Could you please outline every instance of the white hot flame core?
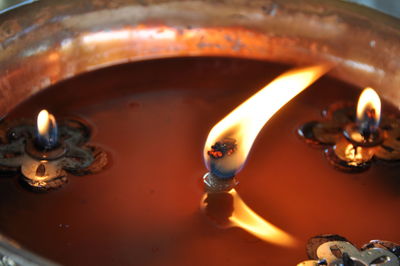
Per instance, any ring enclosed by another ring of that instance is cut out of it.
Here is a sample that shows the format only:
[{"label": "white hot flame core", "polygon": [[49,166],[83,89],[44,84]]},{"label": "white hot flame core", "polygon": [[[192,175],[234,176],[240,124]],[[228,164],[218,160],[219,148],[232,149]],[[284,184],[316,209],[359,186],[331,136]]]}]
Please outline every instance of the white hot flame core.
[{"label": "white hot flame core", "polygon": [[[318,65],[289,71],[281,75],[239,106],[214,126],[211,130],[206,141],[204,152],[204,156],[208,169],[212,172],[216,167],[220,173],[237,173],[243,165],[257,135],[264,125],[277,111],[294,97],[306,88],[330,69],[328,65]],[[232,154],[225,158],[215,159],[209,157],[208,152],[215,143],[227,138],[236,140],[237,150]]]}]

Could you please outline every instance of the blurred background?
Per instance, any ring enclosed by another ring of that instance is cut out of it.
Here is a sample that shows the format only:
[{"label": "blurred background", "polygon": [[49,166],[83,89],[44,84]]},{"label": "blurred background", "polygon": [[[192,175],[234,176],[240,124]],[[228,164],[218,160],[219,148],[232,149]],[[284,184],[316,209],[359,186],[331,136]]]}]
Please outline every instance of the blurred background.
[{"label": "blurred background", "polygon": [[[342,1],[353,2],[362,5],[368,6],[375,9],[379,10],[384,13],[400,18],[400,0],[337,0]],[[29,4],[41,0],[0,0],[0,14],[8,11],[23,5]],[[279,2],[278,0],[275,1]]]}]

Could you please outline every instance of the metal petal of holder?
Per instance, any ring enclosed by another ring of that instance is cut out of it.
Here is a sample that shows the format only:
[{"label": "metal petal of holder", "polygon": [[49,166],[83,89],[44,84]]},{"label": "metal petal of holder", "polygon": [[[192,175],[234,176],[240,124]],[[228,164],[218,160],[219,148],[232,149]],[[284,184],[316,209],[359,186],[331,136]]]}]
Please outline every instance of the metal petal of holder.
[{"label": "metal petal of holder", "polygon": [[60,144],[52,150],[44,150],[38,149],[34,142],[35,128],[32,122],[26,121],[22,121],[17,125],[11,125],[4,123],[0,129],[0,135],[2,143],[0,146],[0,174],[5,175],[14,174],[18,172],[22,173],[22,183],[30,189],[36,191],[45,191],[60,187],[68,181],[67,174],[68,173],[78,176],[99,172],[107,165],[108,159],[107,153],[98,147],[93,146],[86,144],[90,137],[90,130],[82,121],[72,119],[62,121],[59,127],[60,139]]},{"label": "metal petal of holder", "polygon": [[369,243],[365,245],[359,250],[344,237],[337,235],[320,235],[322,236],[317,236],[310,239],[307,244],[307,252],[310,260],[304,261],[298,264],[298,266],[312,266],[325,265],[334,266],[367,265],[398,266],[400,259],[400,245],[387,241],[373,240]]}]

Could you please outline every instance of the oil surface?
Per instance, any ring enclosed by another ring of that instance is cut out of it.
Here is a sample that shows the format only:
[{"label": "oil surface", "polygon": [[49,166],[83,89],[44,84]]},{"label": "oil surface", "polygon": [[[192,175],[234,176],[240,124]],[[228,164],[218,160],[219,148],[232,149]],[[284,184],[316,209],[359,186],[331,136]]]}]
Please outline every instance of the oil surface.
[{"label": "oil surface", "polygon": [[341,234],[360,246],[372,239],[382,239],[400,242],[399,218],[398,207],[400,203],[400,180],[399,167],[376,164],[366,172],[359,174],[348,174],[336,171],[328,163],[320,150],[309,148],[296,134],[296,130],[302,123],[320,118],[320,111],[335,101],[356,101],[361,90],[325,76],[288,104],[269,121],[256,140],[246,166],[238,176],[240,183],[236,189],[246,204],[268,221],[296,237],[301,244],[295,248],[284,248],[262,241],[238,228],[222,229],[215,226],[198,208],[203,194],[201,179],[206,171],[201,152],[209,130],[227,113],[289,67],[259,61],[225,58],[181,58],[141,62],[104,69],[79,76],[56,85],[28,100],[13,111],[6,119],[21,117],[34,119],[39,110],[46,108],[61,120],[63,116],[75,115],[86,119],[93,127],[92,144],[100,145],[111,154],[112,162],[109,168],[100,174],[80,177],[69,176],[69,184],[59,190],[44,194],[28,192],[18,184],[16,177],[0,178],[0,231],[27,248],[64,265],[293,265],[306,259],[305,246],[307,239],[317,234],[332,233]]}]

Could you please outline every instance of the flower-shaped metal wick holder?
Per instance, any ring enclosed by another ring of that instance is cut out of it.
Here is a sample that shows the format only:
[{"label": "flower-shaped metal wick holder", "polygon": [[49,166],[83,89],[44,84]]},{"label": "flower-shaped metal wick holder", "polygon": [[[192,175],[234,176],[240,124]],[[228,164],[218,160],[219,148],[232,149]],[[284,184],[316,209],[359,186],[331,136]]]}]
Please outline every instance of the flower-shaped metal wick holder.
[{"label": "flower-shaped metal wick holder", "polygon": [[33,122],[29,121],[16,121],[11,124],[4,122],[0,129],[0,138],[2,142],[0,145],[0,174],[21,173],[22,175],[21,179],[26,186],[35,191],[46,191],[50,189],[58,188],[68,181],[67,177],[67,173],[79,176],[99,172],[107,165],[108,161],[107,153],[100,148],[86,144],[90,137],[90,129],[85,123],[77,119],[65,119],[59,125],[59,145],[53,149],[49,150],[43,150],[37,147],[35,143],[35,127]]},{"label": "flower-shaped metal wick holder", "polygon": [[307,252],[309,260],[301,262],[296,266],[315,266],[322,265],[335,266],[366,265],[398,266],[400,262],[400,247],[398,244],[388,241],[374,240],[364,246],[359,250],[344,237],[337,235],[319,235],[321,236],[316,236],[310,239],[307,244]]},{"label": "flower-shaped metal wick holder", "polygon": [[356,108],[353,104],[345,103],[332,104],[327,110],[322,111],[323,120],[319,121],[311,121],[301,126],[298,130],[298,134],[309,144],[314,147],[323,148],[327,159],[336,168],[344,171],[355,172],[363,171],[369,168],[373,160],[380,160],[390,162],[400,162],[400,120],[396,117],[391,115],[383,114],[381,118],[380,126],[376,131],[369,135],[367,140],[357,129],[355,125],[356,116],[355,113]]}]

